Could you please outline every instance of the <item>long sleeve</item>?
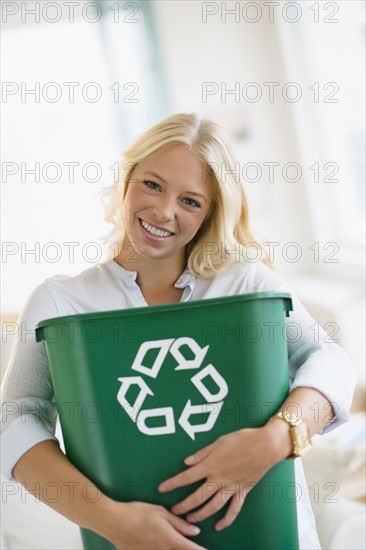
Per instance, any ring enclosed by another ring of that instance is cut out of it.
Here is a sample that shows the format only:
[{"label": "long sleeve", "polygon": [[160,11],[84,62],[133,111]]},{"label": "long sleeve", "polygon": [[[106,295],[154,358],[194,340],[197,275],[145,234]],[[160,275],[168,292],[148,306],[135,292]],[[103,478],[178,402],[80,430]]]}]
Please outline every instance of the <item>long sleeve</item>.
[{"label": "long sleeve", "polygon": [[[321,433],[330,431],[348,420],[350,408],[356,383],[356,375],[355,370],[345,351],[337,342],[332,340],[322,328],[311,316],[300,302],[289,285],[282,280],[278,275],[259,263],[254,271],[253,292],[271,290],[288,292],[292,295],[293,310],[286,320],[286,330],[284,336],[287,341],[288,347],[290,374],[290,392],[298,387],[311,387],[319,391],[331,402],[336,416]],[[317,419],[317,404],[314,403],[314,414]]]},{"label": "long sleeve", "polygon": [[16,463],[25,452],[38,443],[47,439],[57,440],[54,434],[57,415],[57,410],[53,400],[53,391],[47,357],[44,343],[37,343],[35,339],[35,326],[38,321],[59,315],[55,305],[45,286],[41,284],[31,295],[18,320],[16,337],[8,367],[5,374],[1,389],[2,411],[1,425],[2,461],[2,472],[5,478],[12,479],[12,471]]}]

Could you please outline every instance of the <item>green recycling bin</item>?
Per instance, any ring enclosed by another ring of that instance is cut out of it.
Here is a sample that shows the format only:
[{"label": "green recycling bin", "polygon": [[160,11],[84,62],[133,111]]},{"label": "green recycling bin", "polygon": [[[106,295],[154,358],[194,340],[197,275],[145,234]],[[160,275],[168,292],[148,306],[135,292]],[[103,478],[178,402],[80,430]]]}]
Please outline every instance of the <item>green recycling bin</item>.
[{"label": "green recycling bin", "polygon": [[[284,401],[289,391],[288,355],[285,334],[285,318],[292,309],[291,295],[284,293],[263,292],[257,293],[181,303],[67,316],[41,321],[36,328],[36,341],[45,341],[66,452],[71,461],[107,495],[119,501],[141,501],[163,505],[169,508],[195,490],[199,483],[164,494],[158,492],[157,487],[161,482],[185,469],[184,458],[216,440],[219,436],[242,428],[262,426]],[[236,521],[223,531],[216,532],[214,526],[227,508],[200,523],[201,533],[191,539],[211,550],[298,550],[296,503],[296,489],[293,461],[282,461],[267,473],[250,492]],[[84,548],[91,550],[114,549],[113,545],[92,531],[81,528]]]}]

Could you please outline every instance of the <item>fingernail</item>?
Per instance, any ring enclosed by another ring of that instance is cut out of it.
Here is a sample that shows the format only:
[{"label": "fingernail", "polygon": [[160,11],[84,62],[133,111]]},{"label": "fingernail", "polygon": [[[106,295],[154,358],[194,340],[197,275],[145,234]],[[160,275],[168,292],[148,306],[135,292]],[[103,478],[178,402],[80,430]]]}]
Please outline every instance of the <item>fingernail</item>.
[{"label": "fingernail", "polygon": [[200,528],[196,526],[192,525],[190,525],[188,529],[189,529],[189,533],[190,531],[191,533],[196,535],[200,533]]},{"label": "fingernail", "polygon": [[189,465],[189,464],[193,464],[195,460],[195,459],[194,455],[192,455],[190,456],[185,459],[185,463]]},{"label": "fingernail", "polygon": [[164,492],[168,490],[168,487],[166,485],[162,484],[163,485],[160,485],[158,489],[160,492]]}]

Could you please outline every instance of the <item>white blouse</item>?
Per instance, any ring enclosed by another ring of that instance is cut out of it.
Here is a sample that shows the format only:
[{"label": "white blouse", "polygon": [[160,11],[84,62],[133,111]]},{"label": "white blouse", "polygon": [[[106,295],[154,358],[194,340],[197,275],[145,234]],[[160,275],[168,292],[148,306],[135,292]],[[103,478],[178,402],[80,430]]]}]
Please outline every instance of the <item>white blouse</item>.
[{"label": "white blouse", "polygon": [[[12,470],[22,455],[33,446],[44,440],[56,438],[54,434],[57,415],[47,356],[44,343],[35,341],[35,324],[42,320],[60,316],[148,306],[136,281],[137,272],[126,270],[112,260],[88,269],[75,277],[59,275],[47,279],[33,291],[19,318],[19,329],[2,386],[3,411],[1,424],[3,452],[2,473],[8,479],[12,480]],[[313,331],[314,321],[285,282],[261,262],[241,264],[231,264],[218,275],[209,279],[196,277],[186,268],[174,285],[183,290],[181,301],[195,300],[266,291],[291,292],[293,307],[290,318],[286,319],[290,374],[290,391],[298,387],[307,386],[317,389],[334,404],[336,417],[323,431],[329,431],[348,420],[356,379],[355,372],[344,350],[329,339],[323,330]],[[295,463],[296,481],[301,488],[301,498],[297,501],[300,547],[306,550],[320,548],[304,476],[301,460],[297,459]]]}]

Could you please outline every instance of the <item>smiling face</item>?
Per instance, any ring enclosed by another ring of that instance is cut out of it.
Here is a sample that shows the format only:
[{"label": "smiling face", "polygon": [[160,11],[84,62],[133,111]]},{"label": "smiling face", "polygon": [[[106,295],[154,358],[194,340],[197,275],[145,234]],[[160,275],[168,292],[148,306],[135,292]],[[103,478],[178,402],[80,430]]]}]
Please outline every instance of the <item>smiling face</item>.
[{"label": "smiling face", "polygon": [[212,183],[203,165],[189,150],[182,146],[176,145],[154,154],[138,164],[129,182],[123,205],[123,216],[125,231],[124,248],[131,243],[140,258],[158,259],[171,258],[176,266],[183,267],[185,247],[195,236],[209,212],[212,200]]}]

